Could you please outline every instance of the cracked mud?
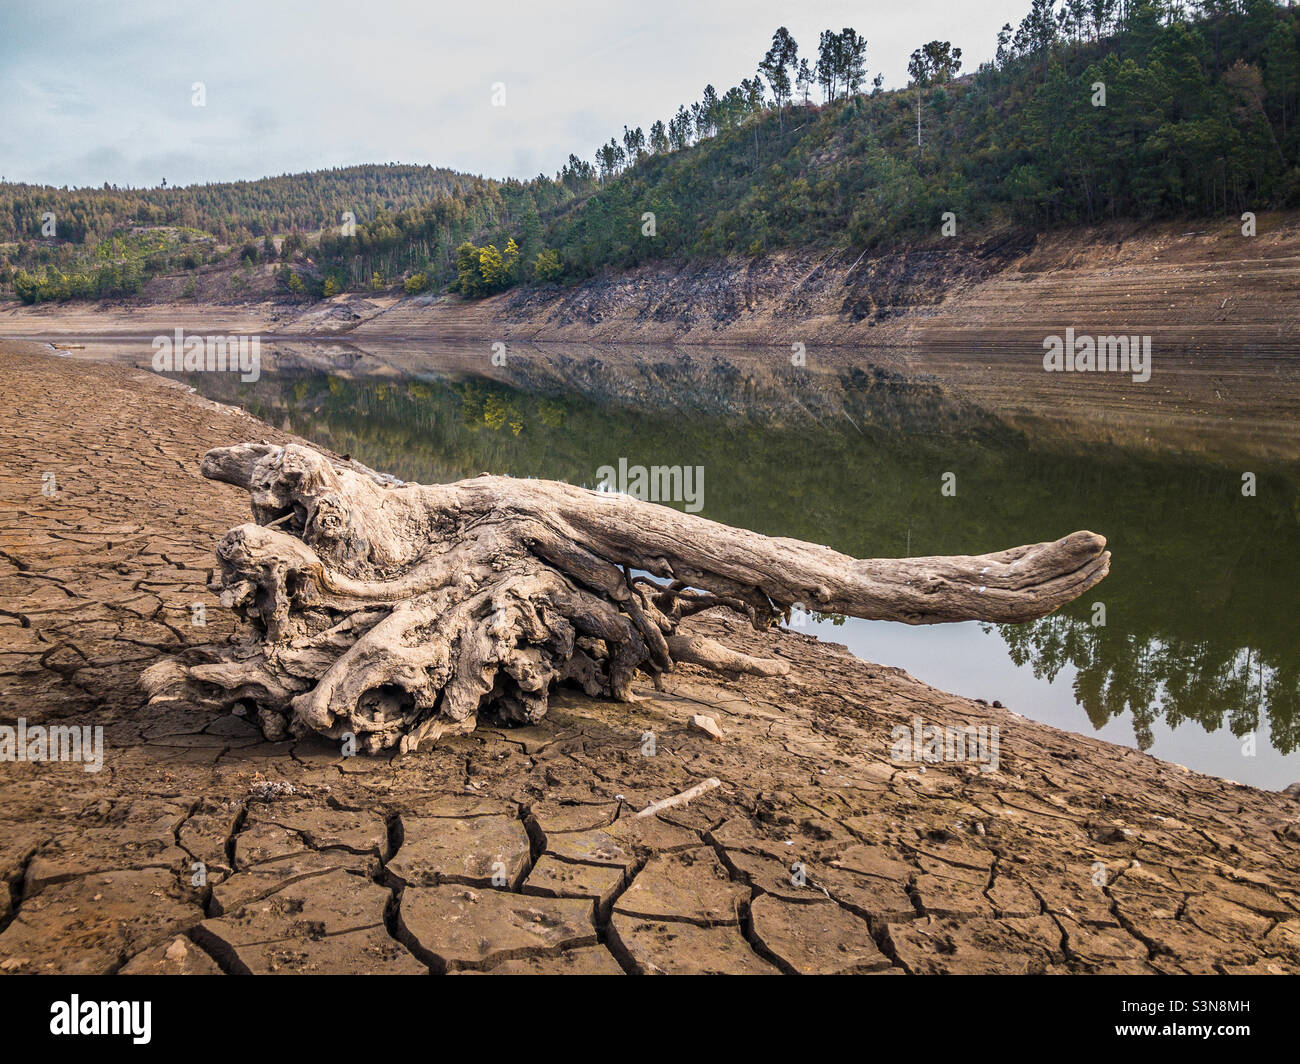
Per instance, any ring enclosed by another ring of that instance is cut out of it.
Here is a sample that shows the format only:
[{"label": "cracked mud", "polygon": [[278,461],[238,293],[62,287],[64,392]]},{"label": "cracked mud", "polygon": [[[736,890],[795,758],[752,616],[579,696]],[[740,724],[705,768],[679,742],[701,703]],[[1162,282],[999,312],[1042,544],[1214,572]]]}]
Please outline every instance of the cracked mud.
[{"label": "cracked mud", "polygon": [[[347,757],[321,739],[268,744],[249,720],[184,708],[147,709],[135,679],[149,662],[184,645],[226,638],[235,623],[208,589],[216,537],[245,516],[246,497],[197,475],[198,457],[209,448],[249,439],[290,442],[292,437],[128,369],[55,360],[29,347],[0,345],[7,390],[0,545],[0,714],[3,723],[103,725],[104,770],[91,774],[77,764],[0,762],[0,972],[99,973],[563,973],[1300,972],[1300,800],[1212,778],[949,694],[796,633],[756,633],[706,614],[691,627],[741,651],[789,660],[789,677],[720,679],[684,665],[631,705],[560,692],[539,727],[479,730],[395,759]],[[998,725],[1001,769],[891,763],[889,730],[918,716],[941,726]],[[724,784],[686,805],[637,821],[634,812],[714,775]],[[690,726],[700,712],[717,719],[722,742]],[[655,756],[641,755],[644,732],[655,733]],[[42,495],[43,474],[53,472],[59,491]],[[194,603],[205,605],[206,627],[192,625]]]}]

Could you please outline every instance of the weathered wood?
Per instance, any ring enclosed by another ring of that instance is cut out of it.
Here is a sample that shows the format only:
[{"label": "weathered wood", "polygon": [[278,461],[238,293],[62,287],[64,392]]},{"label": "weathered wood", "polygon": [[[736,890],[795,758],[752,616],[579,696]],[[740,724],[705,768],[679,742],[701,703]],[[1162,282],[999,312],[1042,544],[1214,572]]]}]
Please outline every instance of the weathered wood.
[{"label": "weathered wood", "polygon": [[203,475],[248,489],[255,522],[234,528],[217,544],[222,600],[252,624],[254,639],[149,669],[142,682],[158,698],[201,698],[254,705],[268,738],[317,731],[334,738],[355,735],[360,749],[408,748],[447,729],[465,730],[483,713],[508,722],[535,722],[545,714],[549,689],[560,681],[574,681],[590,694],[628,700],[638,671],[657,679],[681,660],[724,670],[779,674],[784,662],[750,657],[714,642],[677,634],[680,620],[705,608],[726,608],[745,613],[756,626],[767,626],[796,608],[921,624],[974,619],[1005,624],[1034,619],[1073,599],[1105,576],[1110,559],[1103,538],[1090,532],[983,555],[860,561],[816,544],[761,535],[630,498],[547,481],[484,476],[446,485],[404,485],[352,463],[336,463],[308,447],[248,444],[209,451],[202,462]]}]

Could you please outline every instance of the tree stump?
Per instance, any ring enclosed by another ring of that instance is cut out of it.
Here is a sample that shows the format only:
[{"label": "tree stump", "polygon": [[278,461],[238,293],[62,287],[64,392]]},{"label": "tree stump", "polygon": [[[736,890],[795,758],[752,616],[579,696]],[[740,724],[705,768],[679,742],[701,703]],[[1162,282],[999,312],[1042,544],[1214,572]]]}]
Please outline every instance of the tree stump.
[{"label": "tree stump", "polygon": [[551,687],[572,681],[589,695],[631,701],[634,677],[644,672],[656,683],[680,661],[724,671],[782,674],[785,662],[745,655],[711,640],[679,633],[681,620],[711,607],[736,611],[760,629],[788,618],[792,608],[917,624],[970,620],[1011,623],[1039,618],[1078,596],[1107,575],[1109,560],[1103,537],[1081,530],[1058,540],[977,556],[858,560],[813,543],[765,536],[620,495],[553,482],[487,475],[443,485],[408,485],[303,446],[241,445],[208,451],[201,473],[249,490],[254,521],[230,530],[217,544],[222,602],[250,625],[248,638],[227,645],[198,647],[148,668],[140,680],[155,702],[180,699],[253,709],[268,740],[317,732],[334,739],[355,736],[358,751],[409,750],[448,731],[469,731],[480,717],[506,723],[535,723],[545,715]]}]

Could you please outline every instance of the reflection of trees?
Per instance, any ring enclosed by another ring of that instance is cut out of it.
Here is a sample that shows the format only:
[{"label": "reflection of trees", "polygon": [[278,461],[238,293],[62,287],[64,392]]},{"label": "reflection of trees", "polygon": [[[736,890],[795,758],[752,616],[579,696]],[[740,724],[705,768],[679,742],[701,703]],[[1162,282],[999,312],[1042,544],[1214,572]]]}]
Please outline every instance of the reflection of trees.
[{"label": "reflection of trees", "polygon": [[[190,381],[213,398],[239,402],[264,419],[409,480],[446,482],[486,471],[593,484],[597,468],[626,456],[632,463],[706,466],[705,515],[746,528],[822,542],[857,556],[974,553],[1088,527],[1107,535],[1115,555],[1111,576],[1082,602],[1032,624],[1000,629],[1014,661],[1050,679],[1068,665],[1076,670],[1075,695],[1096,727],[1130,712],[1140,746],[1150,747],[1152,723],[1192,721],[1241,736],[1267,723],[1277,750],[1300,749],[1300,621],[1292,590],[1300,581],[1300,533],[1295,470],[1260,474],[1257,498],[1240,497],[1240,473],[1201,462],[1150,457],[1090,443],[1083,452],[1035,447],[973,407],[952,401],[933,383],[908,381],[880,370],[848,370],[837,376],[787,373],[759,377],[724,366],[695,370],[685,361],[644,364],[627,374],[575,363],[575,392],[548,380],[541,391],[480,379],[353,378],[321,373],[277,373],[243,388],[205,374]],[[957,497],[940,496],[940,476],[948,470],[957,474]],[[1090,625],[1092,602],[1106,603],[1107,626]]]},{"label": "reflection of trees", "polygon": [[1294,653],[1271,656],[1251,646],[1239,647],[1229,638],[1193,642],[1171,634],[1122,632],[1110,627],[1094,628],[1088,620],[1060,614],[1022,625],[1003,627],[1000,631],[1015,665],[1030,665],[1036,677],[1052,680],[1067,664],[1075,669],[1074,694],[1096,728],[1129,712],[1140,749],[1149,749],[1152,743],[1151,723],[1162,718],[1170,728],[1191,720],[1212,732],[1224,726],[1238,739],[1260,729],[1262,710],[1270,726],[1272,744],[1283,754],[1300,747],[1299,680]]}]

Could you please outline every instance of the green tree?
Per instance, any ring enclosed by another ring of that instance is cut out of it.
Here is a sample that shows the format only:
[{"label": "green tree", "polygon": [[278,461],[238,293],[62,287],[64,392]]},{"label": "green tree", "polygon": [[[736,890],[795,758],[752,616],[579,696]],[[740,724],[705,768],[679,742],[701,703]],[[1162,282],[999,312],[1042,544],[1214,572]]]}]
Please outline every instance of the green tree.
[{"label": "green tree", "polygon": [[962,49],[952,47],[951,42],[934,40],[915,50],[909,60],[908,71],[916,87],[917,121],[917,147],[921,146],[921,107],[922,91],[924,87],[943,84],[951,80],[960,69]]},{"label": "green tree", "polygon": [[563,269],[557,252],[552,249],[545,249],[537,256],[533,270],[534,279],[540,282],[554,282],[559,281],[563,274]]},{"label": "green tree", "polygon": [[507,241],[507,245],[502,255],[502,266],[504,273],[504,280],[501,286],[517,282],[520,278],[520,250],[514,239],[510,237]]},{"label": "green tree", "polygon": [[506,287],[509,282],[509,272],[505,261],[500,251],[491,243],[479,249],[479,272],[485,289],[490,292]]},{"label": "green tree", "polygon": [[839,53],[841,65],[841,75],[844,84],[846,97],[857,95],[866,76],[865,55],[867,42],[865,38],[857,34],[852,27],[844,27],[839,36]]},{"label": "green tree", "polygon": [[455,284],[456,290],[466,297],[471,298],[484,294],[484,283],[480,271],[480,250],[471,241],[465,241],[457,248],[456,259],[456,270],[457,278]]}]

